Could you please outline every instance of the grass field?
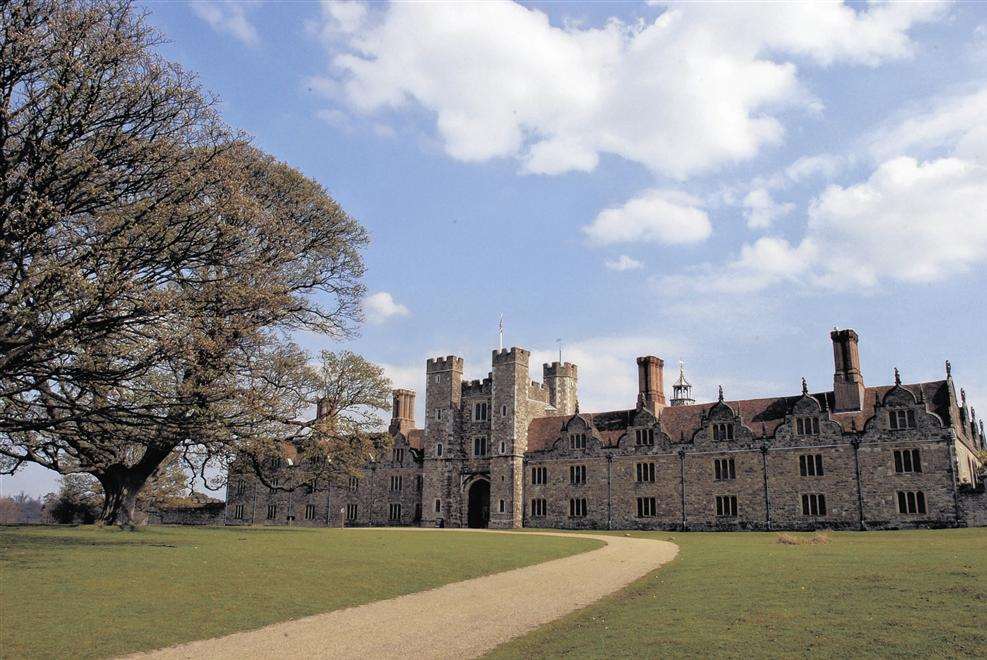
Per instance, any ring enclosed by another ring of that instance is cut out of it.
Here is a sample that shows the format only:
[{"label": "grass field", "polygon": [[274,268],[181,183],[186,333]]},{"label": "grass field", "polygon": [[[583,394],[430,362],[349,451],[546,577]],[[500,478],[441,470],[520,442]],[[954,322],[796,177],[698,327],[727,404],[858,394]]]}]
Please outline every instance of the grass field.
[{"label": "grass field", "polygon": [[987,528],[950,530],[852,533],[830,533],[826,545],[779,545],[777,533],[636,533],[632,535],[671,540],[680,546],[679,556],[669,565],[614,596],[497,649],[493,658],[650,656],[679,657],[904,656],[987,657]]},{"label": "grass field", "polygon": [[518,535],[440,534],[423,531],[154,527],[133,533],[110,529],[0,527],[0,658],[109,656],[260,627],[271,623],[414,592],[457,581],[528,565],[598,547],[599,541]]}]

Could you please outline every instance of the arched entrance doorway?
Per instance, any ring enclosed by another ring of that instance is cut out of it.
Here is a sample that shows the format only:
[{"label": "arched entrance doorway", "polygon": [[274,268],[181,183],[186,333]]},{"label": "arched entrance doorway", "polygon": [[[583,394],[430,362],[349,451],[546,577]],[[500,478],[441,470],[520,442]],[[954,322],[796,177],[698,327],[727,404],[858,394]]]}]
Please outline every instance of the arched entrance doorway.
[{"label": "arched entrance doorway", "polygon": [[490,507],[490,483],[485,479],[477,479],[474,483],[470,485],[468,493],[468,527],[473,528],[484,528],[488,527]]}]

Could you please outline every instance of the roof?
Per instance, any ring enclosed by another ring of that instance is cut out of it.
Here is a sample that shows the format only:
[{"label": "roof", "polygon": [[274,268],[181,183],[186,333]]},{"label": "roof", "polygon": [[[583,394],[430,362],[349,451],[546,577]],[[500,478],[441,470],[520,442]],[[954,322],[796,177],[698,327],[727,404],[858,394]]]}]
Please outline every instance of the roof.
[{"label": "roof", "polygon": [[406,435],[406,438],[411,448],[421,450],[424,446],[424,431],[421,429],[410,429]]},{"label": "roof", "polygon": [[[723,401],[740,415],[742,423],[758,434],[773,435],[802,396]],[[696,431],[700,429],[703,415],[719,403],[713,402],[693,405],[665,407],[660,414],[660,422],[663,430],[673,442],[690,440]],[[637,410],[620,410],[611,412],[578,414],[597,429],[606,446],[616,446],[620,436],[633,422]],[[571,415],[536,418],[530,423],[528,431],[528,451],[549,450]],[[951,422],[947,380],[903,385],[917,397],[921,391],[928,409],[939,416],[947,426]],[[895,386],[866,387],[861,411],[832,413],[832,419],[840,423],[845,431],[850,431],[854,425],[862,431],[866,423],[873,415],[876,401],[881,400]],[[833,391],[809,394],[832,411],[834,404]]]}]

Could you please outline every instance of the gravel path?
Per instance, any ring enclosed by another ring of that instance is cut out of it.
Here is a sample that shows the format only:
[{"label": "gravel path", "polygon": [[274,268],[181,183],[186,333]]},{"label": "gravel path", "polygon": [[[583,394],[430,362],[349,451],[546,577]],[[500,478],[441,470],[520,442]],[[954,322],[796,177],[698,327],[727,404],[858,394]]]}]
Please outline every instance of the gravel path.
[{"label": "gravel path", "polygon": [[[556,532],[538,532],[547,536],[568,536],[601,540],[608,544],[599,549],[522,568],[455,583],[417,593],[267,626],[256,630],[184,644],[134,656],[141,658],[336,658],[458,658],[479,656],[495,647],[618,590],[674,558],[679,548],[670,542],[628,537]],[[432,530],[438,534],[457,533],[461,530]],[[482,533],[520,533],[490,530]]]}]

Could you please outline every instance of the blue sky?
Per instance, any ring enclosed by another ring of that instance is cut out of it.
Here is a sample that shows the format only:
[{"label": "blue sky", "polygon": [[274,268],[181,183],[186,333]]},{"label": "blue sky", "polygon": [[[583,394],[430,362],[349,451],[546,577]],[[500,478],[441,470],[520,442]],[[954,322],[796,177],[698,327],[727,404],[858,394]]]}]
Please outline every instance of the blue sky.
[{"label": "blue sky", "polygon": [[[503,313],[506,343],[534,350],[534,378],[563,339],[564,358],[580,365],[580,401],[585,411],[630,406],[635,402],[637,355],[658,354],[672,373],[683,359],[699,399],[711,399],[722,383],[728,398],[797,393],[803,375],[815,390],[830,389],[833,367],[828,332],[834,325],[858,329],[865,383],[887,384],[896,365],[908,382],[941,378],[946,358],[974,404],[987,405],[987,350],[983,338],[987,247],[987,3],[832,4],[504,3],[146,3],[150,21],[169,39],[160,52],[199,74],[202,85],[217,94],[224,119],[250,134],[258,146],[319,181],[374,237],[367,253],[367,323],[349,347],[384,365],[396,385],[418,389],[420,420],[425,357],[454,353],[466,357],[467,377],[485,376]],[[34,469],[2,484],[6,492],[45,492],[53,478]],[[314,337],[302,337],[307,348],[341,348]]]}]

